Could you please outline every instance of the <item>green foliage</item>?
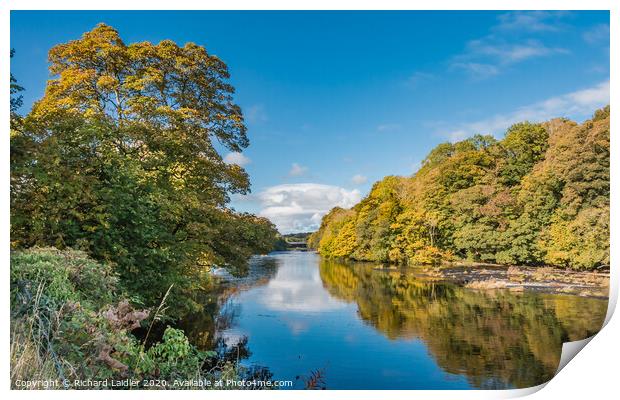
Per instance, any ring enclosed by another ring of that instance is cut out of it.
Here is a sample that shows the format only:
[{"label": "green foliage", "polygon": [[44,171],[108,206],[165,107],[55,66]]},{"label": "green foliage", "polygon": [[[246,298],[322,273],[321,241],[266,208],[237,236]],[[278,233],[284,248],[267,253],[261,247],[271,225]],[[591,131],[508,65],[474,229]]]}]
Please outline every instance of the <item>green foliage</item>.
[{"label": "green foliage", "polygon": [[138,368],[142,371],[153,373],[153,371],[157,371],[158,378],[172,381],[175,379],[187,379],[188,376],[199,376],[202,365],[207,357],[214,357],[216,352],[203,352],[199,351],[193,346],[189,342],[183,331],[171,327],[167,327],[163,336],[162,342],[157,344],[152,347],[145,353],[140,354]]},{"label": "green foliage", "polygon": [[76,303],[87,303],[96,309],[112,302],[118,279],[109,265],[98,263],[87,256],[84,252],[72,250],[62,252],[53,248],[34,248],[24,251],[16,252],[11,255],[11,267],[10,274],[12,286],[12,304],[18,302],[15,298],[17,291],[29,290],[33,293],[40,286],[44,289],[47,297],[52,301],[59,304],[70,301]]},{"label": "green foliage", "polygon": [[414,264],[432,264],[457,258],[481,262],[539,265],[544,264],[587,269],[609,265],[609,106],[596,112],[593,119],[580,125],[559,118],[543,124],[519,123],[509,128],[503,140],[498,141],[491,137],[478,135],[460,142],[441,144],[431,151],[416,174],[410,178],[387,177],[375,184],[368,196],[350,210],[336,208],[324,217],[320,229],[310,237],[309,244],[325,256],[360,260]]},{"label": "green foliage", "polygon": [[548,134],[547,129],[541,125],[526,122],[517,124],[509,128],[501,144],[501,148],[505,153],[500,166],[501,169],[499,173],[501,182],[507,185],[513,185],[518,184],[523,177],[531,170],[534,164],[542,160],[548,147]]},{"label": "green foliage", "polygon": [[[278,233],[269,221],[250,215],[236,213],[227,208],[230,193],[247,193],[249,189],[248,175],[240,166],[225,164],[218,150],[241,151],[249,144],[241,110],[233,101],[227,66],[203,47],[190,43],[180,46],[168,40],[155,44],[147,42],[125,44],[113,28],[100,24],[77,40],[55,46],[49,52],[51,74],[44,96],[11,133],[11,244],[14,249],[51,246],[61,249],[77,248],[112,266],[119,277],[122,288],[148,305],[156,304],[170,286],[175,285],[170,299],[182,308],[189,305],[183,298],[187,292],[201,285],[205,270],[214,265],[224,266],[236,273],[243,273],[251,254],[269,252],[273,247]],[[12,86],[12,95],[20,88]]]},{"label": "green foliage", "polygon": [[151,315],[150,310],[138,310],[120,296],[111,267],[88,258],[83,252],[71,250],[62,251],[48,248],[13,252],[11,258],[11,381],[37,379],[67,381],[70,389],[75,380],[133,379],[143,386],[143,380],[162,379],[171,382],[175,380],[214,380],[225,374],[231,378],[238,378],[237,368],[228,364],[207,371],[202,367],[206,360],[217,361],[218,355],[213,351],[200,351],[190,344],[183,331],[169,327],[165,330],[161,342],[147,348],[131,333]]},{"label": "green foliage", "polygon": [[148,310],[136,310],[125,297],[135,304],[156,305],[172,287],[167,303],[176,315],[196,306],[193,291],[208,282],[207,270],[217,264],[241,275],[247,268],[247,259],[253,254],[270,252],[278,234],[273,224],[266,219],[228,209],[229,194],[249,192],[248,174],[239,166],[225,164],[217,149],[240,152],[249,145],[241,110],[234,102],[226,64],[193,42],[181,47],[172,42],[125,44],[114,29],[102,23],[81,38],[52,48],[49,54],[51,76],[44,95],[25,118],[18,114],[21,88],[11,74],[11,276],[12,378],[19,379],[146,379],[214,379],[216,374],[236,379],[238,370],[231,362],[208,373],[202,370],[205,359],[217,356],[212,352],[200,352],[190,344],[182,331],[168,327],[161,342],[148,349],[131,334],[151,314]]},{"label": "green foliage", "polygon": [[87,378],[100,379],[123,376],[128,367],[123,362],[128,349],[139,347],[135,338],[128,333],[148,316],[148,312],[135,310],[124,300],[113,306],[119,299],[116,286],[117,280],[110,267],[90,259],[83,252],[68,250],[63,252],[48,248],[14,252],[11,256],[11,315],[12,337],[12,375],[29,379],[39,376],[46,379],[82,379]]},{"label": "green foliage", "polygon": [[[11,122],[13,122],[13,118],[16,116],[17,110],[21,107],[23,103],[23,99],[21,95],[17,94],[25,89],[19,85],[16,79],[11,72],[10,77],[10,96],[11,94],[10,104]],[[14,49],[11,49],[10,54],[10,58],[13,58],[15,51]]]}]

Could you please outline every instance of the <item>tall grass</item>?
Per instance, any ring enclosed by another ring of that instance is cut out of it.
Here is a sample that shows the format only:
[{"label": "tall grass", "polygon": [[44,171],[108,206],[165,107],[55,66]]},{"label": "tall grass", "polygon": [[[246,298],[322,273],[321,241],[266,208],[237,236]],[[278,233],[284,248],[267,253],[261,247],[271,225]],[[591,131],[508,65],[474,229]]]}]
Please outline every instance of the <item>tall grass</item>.
[{"label": "tall grass", "polygon": [[[135,309],[116,292],[115,279],[109,267],[91,260],[83,253],[70,250],[61,252],[55,249],[31,249],[11,254],[11,319],[10,376],[12,389],[48,389],[77,388],[71,383],[77,380],[118,380],[130,378],[141,382],[146,379],[212,381],[216,379],[239,379],[242,372],[238,362],[219,361],[215,352],[201,352],[190,344],[183,331],[168,327],[161,341],[147,348],[146,343],[153,324],[162,317],[170,288],[154,313]],[[145,340],[139,341],[130,331],[148,322],[150,317],[149,331]],[[58,383],[50,385],[41,384],[50,381]],[[32,386],[23,386],[28,381]]]}]

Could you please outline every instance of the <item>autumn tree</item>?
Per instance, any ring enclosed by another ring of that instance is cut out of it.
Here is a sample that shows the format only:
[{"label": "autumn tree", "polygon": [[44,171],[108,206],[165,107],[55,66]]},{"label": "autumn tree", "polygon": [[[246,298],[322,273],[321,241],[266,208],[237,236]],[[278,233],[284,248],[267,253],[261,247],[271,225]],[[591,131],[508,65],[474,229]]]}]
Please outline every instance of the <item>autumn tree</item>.
[{"label": "autumn tree", "polygon": [[156,44],[145,42],[125,44],[114,28],[100,24],[79,39],[55,46],[49,53],[51,76],[42,99],[38,101],[24,121],[24,132],[36,145],[29,159],[21,163],[27,167],[15,187],[12,208],[12,241],[15,246],[47,245],[82,248],[98,258],[115,264],[126,289],[151,301],[158,300],[172,283],[184,288],[195,285],[202,266],[218,264],[236,271],[242,269],[248,255],[255,251],[269,251],[266,243],[275,237],[275,229],[270,222],[236,214],[226,208],[231,193],[248,193],[249,177],[239,165],[224,163],[220,151],[240,152],[249,145],[241,109],[233,100],[234,89],[228,82],[229,74],[226,64],[201,46],[191,43],[180,46],[168,39]]},{"label": "autumn tree", "polygon": [[[312,242],[322,255],[360,260],[417,264],[435,263],[456,258],[504,264],[551,265],[590,269],[609,265],[609,107],[597,111],[592,119],[580,125],[567,120],[557,119],[541,124],[525,122],[511,126],[501,141],[489,136],[477,135],[459,142],[440,144],[430,152],[415,175],[405,178],[387,177],[374,185],[369,195],[351,209],[329,213],[323,220],[319,231],[312,235]],[[333,216],[347,214],[346,222]]]}]

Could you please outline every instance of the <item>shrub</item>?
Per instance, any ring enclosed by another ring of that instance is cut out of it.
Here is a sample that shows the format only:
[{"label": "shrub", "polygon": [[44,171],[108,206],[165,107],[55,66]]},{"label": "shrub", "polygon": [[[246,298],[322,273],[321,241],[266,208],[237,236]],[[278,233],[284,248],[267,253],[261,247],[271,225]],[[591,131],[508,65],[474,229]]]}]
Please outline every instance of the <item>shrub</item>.
[{"label": "shrub", "polygon": [[415,253],[411,260],[411,265],[426,264],[435,265],[440,263],[446,258],[450,258],[449,256],[436,247],[430,246],[426,246]]},{"label": "shrub", "polygon": [[[19,380],[56,380],[60,381],[118,379],[129,378],[140,381],[144,379],[208,379],[214,372],[205,373],[202,369],[205,359],[217,356],[216,352],[201,352],[191,345],[183,331],[169,327],[165,331],[161,342],[147,349],[131,332],[149,317],[150,311],[136,309],[125,299],[120,298],[116,292],[117,280],[109,266],[93,261],[82,252],[71,250],[61,251],[51,248],[14,252],[11,256],[11,379],[13,383]],[[217,373],[232,375],[237,374],[237,369],[225,364]]]},{"label": "shrub", "polygon": [[58,304],[64,303],[68,301],[86,303],[95,308],[99,308],[112,302],[115,294],[118,279],[109,265],[99,263],[91,259],[83,251],[70,250],[60,251],[54,248],[34,248],[23,251],[15,252],[11,255],[11,283],[12,305],[17,290],[31,292],[40,286],[44,291],[46,297]]}]

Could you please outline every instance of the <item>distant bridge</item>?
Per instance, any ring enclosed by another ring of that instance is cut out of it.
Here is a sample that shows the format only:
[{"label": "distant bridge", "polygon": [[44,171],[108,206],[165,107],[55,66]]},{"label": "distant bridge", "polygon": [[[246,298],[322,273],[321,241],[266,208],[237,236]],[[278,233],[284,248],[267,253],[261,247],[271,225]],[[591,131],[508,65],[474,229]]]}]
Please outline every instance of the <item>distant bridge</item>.
[{"label": "distant bridge", "polygon": [[287,247],[290,249],[296,249],[303,250],[307,249],[307,243],[305,242],[287,242]]}]

